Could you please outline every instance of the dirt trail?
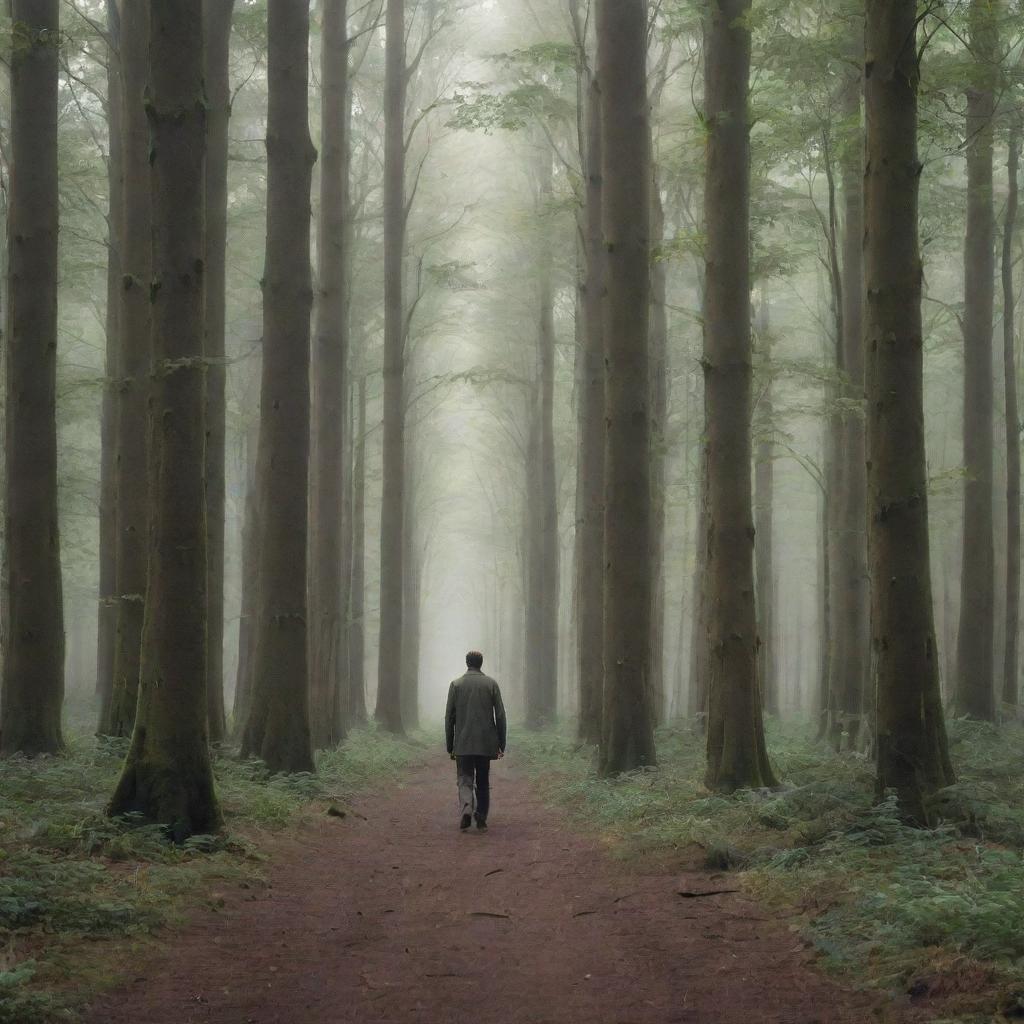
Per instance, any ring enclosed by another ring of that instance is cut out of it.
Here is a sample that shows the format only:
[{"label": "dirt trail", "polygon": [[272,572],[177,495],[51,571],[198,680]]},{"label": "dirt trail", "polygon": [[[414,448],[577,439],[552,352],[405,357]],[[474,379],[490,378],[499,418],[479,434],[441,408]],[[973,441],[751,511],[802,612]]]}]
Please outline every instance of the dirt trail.
[{"label": "dirt trail", "polygon": [[276,847],[271,889],[228,896],[224,909],[199,915],[126,985],[94,1008],[91,1024],[612,1024],[783,1024],[861,1024],[879,1018],[872,997],[840,990],[812,969],[799,939],[758,905],[733,894],[684,899],[677,892],[732,888],[728,878],[638,871],[612,861],[594,841],[574,833],[557,812],[541,803],[506,761],[495,767],[491,831],[462,834],[457,829],[454,766],[440,758],[418,768],[393,792],[363,797],[344,821],[326,818]]}]

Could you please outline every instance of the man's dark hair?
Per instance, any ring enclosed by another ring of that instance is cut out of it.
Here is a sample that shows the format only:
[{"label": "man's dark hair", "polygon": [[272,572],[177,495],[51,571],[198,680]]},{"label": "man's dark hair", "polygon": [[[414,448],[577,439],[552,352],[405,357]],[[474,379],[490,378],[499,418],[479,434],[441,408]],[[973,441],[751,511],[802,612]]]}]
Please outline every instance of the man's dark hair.
[{"label": "man's dark hair", "polygon": [[480,652],[474,651],[470,651],[466,656],[466,663],[468,668],[478,670],[482,669],[483,661],[483,656]]}]

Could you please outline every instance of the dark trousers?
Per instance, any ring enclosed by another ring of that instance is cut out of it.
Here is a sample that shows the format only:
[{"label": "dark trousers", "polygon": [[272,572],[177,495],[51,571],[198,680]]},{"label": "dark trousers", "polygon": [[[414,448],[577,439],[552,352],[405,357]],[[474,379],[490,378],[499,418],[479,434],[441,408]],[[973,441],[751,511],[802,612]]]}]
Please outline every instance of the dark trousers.
[{"label": "dark trousers", "polygon": [[477,818],[486,821],[489,810],[490,796],[489,774],[491,763],[490,758],[483,756],[457,756],[456,761],[460,801],[463,813],[473,813],[474,807]]}]

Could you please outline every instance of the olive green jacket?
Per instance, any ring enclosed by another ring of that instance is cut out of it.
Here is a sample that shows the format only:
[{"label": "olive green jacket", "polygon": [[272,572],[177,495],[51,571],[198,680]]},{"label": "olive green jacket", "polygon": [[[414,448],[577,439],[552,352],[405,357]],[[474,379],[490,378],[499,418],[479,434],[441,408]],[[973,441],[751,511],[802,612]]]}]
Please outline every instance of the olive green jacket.
[{"label": "olive green jacket", "polygon": [[457,756],[479,756],[494,759],[505,750],[507,732],[506,717],[499,686],[496,681],[477,670],[471,670],[450,685],[445,717],[446,742],[448,753]]}]

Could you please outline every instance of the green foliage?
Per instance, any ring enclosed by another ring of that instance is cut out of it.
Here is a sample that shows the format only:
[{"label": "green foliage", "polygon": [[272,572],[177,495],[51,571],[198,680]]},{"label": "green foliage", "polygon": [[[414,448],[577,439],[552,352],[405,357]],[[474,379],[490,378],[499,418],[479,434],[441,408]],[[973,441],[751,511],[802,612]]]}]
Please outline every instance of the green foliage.
[{"label": "green foliage", "polygon": [[932,830],[913,829],[900,822],[894,797],[874,800],[872,763],[861,754],[838,754],[813,742],[807,729],[770,724],[770,743],[784,787],[777,792],[749,791],[726,797],[710,794],[703,788],[704,746],[702,736],[686,727],[667,729],[659,736],[660,769],[605,782],[593,775],[590,752],[556,736],[525,737],[519,753],[548,795],[609,838],[622,857],[658,853],[698,869],[737,870],[741,885],[773,907],[785,908],[828,967],[859,976],[878,986],[926,987],[938,964],[957,962],[956,979],[945,993],[962,1012],[989,1012],[1015,992],[1024,992],[1024,934],[1019,927],[1024,886],[1024,729],[955,721],[949,729],[961,782],[937,795],[932,806],[942,825]]}]

